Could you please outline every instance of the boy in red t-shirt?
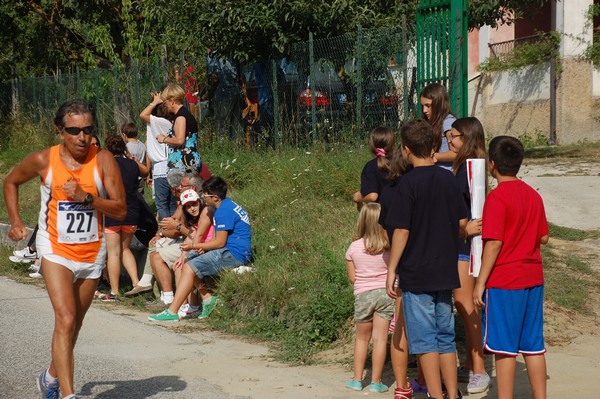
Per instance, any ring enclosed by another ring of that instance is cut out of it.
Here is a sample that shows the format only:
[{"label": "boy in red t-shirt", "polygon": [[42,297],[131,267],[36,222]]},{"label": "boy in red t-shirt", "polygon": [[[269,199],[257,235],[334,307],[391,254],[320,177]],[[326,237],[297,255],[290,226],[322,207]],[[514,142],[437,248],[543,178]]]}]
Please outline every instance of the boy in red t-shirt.
[{"label": "boy in red t-shirt", "polygon": [[546,376],[545,347],[543,335],[543,311],[544,281],[540,245],[548,243],[549,231],[542,199],[536,191],[516,177],[522,163],[524,151],[522,144],[518,139],[506,136],[498,136],[491,141],[489,147],[489,167],[491,175],[498,180],[498,187],[489,194],[485,202],[482,219],[482,237],[484,244],[481,270],[475,286],[473,297],[476,305],[485,307],[483,314],[484,351],[495,354],[495,360],[499,399],[513,398],[516,357],[521,352],[525,361],[534,399],[546,399]]}]

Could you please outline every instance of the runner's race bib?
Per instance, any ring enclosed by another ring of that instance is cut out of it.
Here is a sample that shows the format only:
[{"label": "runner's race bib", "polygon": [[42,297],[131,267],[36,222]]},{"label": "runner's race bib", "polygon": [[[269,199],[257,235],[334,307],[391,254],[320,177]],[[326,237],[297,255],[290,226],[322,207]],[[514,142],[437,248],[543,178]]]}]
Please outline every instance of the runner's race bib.
[{"label": "runner's race bib", "polygon": [[98,221],[97,210],[90,205],[82,202],[62,201],[58,201],[57,223],[58,239],[58,243],[73,244],[84,244],[98,241]]}]

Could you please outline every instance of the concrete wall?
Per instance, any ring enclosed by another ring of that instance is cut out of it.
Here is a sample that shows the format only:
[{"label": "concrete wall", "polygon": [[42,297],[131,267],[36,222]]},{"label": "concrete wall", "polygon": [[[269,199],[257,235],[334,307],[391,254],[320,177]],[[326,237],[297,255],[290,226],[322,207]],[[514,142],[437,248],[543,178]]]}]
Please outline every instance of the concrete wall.
[{"label": "concrete wall", "polygon": [[[549,137],[550,127],[550,108],[549,91],[550,87],[549,64],[533,67],[528,67],[518,71],[483,74],[471,82],[469,88],[470,112],[480,119],[488,135],[494,136],[504,134],[519,136],[525,134],[535,137],[539,134]],[[591,141],[600,141],[600,98],[593,95],[592,75],[594,70],[590,62],[574,59],[563,60],[557,88],[557,144],[568,144],[586,140]]]},{"label": "concrete wall", "polygon": [[486,134],[494,136],[506,134],[516,136],[527,134],[534,136],[540,133],[548,137],[550,124],[549,113],[549,96],[550,90],[549,68],[548,64],[525,68],[521,70],[484,74],[477,81],[473,81],[470,93],[477,97],[475,108],[475,116],[481,120],[486,130]]},{"label": "concrete wall", "polygon": [[557,138],[559,144],[573,143],[584,140],[595,141],[600,141],[600,99],[593,96],[592,73],[592,63],[575,59],[564,59],[562,63],[562,71],[559,82],[557,93],[558,112],[557,117]]}]

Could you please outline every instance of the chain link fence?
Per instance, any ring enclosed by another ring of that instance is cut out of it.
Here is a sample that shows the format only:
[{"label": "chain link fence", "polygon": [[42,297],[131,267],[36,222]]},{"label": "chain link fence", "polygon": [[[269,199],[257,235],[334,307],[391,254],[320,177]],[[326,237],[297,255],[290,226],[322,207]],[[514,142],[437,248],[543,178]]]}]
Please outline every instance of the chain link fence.
[{"label": "chain link fence", "polygon": [[[234,138],[251,146],[305,145],[315,141],[338,142],[364,138],[372,128],[382,125],[397,128],[405,120],[415,116],[417,100],[415,73],[416,64],[414,27],[404,24],[394,29],[364,31],[359,28],[355,33],[332,38],[317,39],[310,36],[309,41],[293,45],[288,56],[241,66],[233,62],[237,75],[234,83],[238,88],[234,102]],[[201,140],[221,140],[226,134],[217,130],[216,119],[223,113],[216,109],[219,90],[215,89],[221,82],[207,71],[207,57],[193,59],[180,54],[175,61],[168,62],[159,58],[145,62],[133,62],[128,68],[96,69],[88,71],[74,70],[26,79],[18,79],[0,84],[0,115],[13,114],[30,117],[33,122],[50,124],[55,111],[61,103],[70,98],[83,98],[95,103],[100,137],[117,132],[118,126],[127,121],[139,121],[139,114],[152,98],[150,93],[161,90],[168,82],[176,82],[175,68],[182,72],[184,82],[178,81],[187,91],[197,93],[199,102],[191,105],[199,120]],[[246,93],[250,103],[258,103],[257,116],[253,111],[242,117],[242,111],[248,104],[243,94],[242,81],[246,83]]]}]

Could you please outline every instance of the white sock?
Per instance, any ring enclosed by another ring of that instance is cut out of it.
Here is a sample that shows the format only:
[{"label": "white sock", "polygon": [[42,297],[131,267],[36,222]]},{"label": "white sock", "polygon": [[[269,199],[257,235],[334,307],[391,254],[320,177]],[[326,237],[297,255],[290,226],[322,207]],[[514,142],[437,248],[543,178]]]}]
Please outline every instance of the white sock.
[{"label": "white sock", "polygon": [[53,377],[50,373],[48,368],[45,372],[44,379],[46,386],[49,386],[56,385],[58,381],[57,377]]},{"label": "white sock", "polygon": [[75,394],[70,394],[72,395],[64,396],[63,395],[62,399],[68,399],[77,398]]},{"label": "white sock", "polygon": [[210,296],[206,299],[203,299],[202,302],[204,304],[209,304],[211,303],[212,295]]},{"label": "white sock", "polygon": [[170,304],[173,302],[174,296],[173,291],[170,291],[166,292],[161,292],[161,300],[166,304]]},{"label": "white sock", "polygon": [[138,286],[142,286],[144,287],[151,286],[152,282],[153,275],[151,274],[143,274],[143,275],[138,284]]}]

